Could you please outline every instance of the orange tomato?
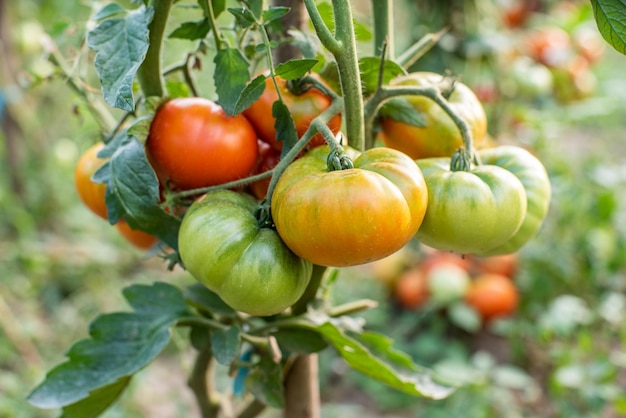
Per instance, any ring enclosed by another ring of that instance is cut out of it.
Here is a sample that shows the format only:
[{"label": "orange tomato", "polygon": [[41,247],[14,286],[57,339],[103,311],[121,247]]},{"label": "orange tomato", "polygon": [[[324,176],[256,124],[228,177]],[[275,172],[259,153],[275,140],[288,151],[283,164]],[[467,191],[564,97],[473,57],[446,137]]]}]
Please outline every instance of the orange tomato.
[{"label": "orange tomato", "polygon": [[473,280],[465,297],[465,301],[477,311],[484,321],[488,321],[494,318],[510,315],[516,310],[519,298],[518,291],[514,283],[508,277],[496,274],[482,274]]},{"label": "orange tomato", "polygon": [[84,153],[80,157],[75,168],[74,175],[75,186],[78,194],[82,202],[96,215],[106,220],[107,218],[107,209],[105,201],[106,184],[96,183],[91,180],[93,174],[108,160],[98,158],[96,154],[105,146],[101,141],[91,147]]}]

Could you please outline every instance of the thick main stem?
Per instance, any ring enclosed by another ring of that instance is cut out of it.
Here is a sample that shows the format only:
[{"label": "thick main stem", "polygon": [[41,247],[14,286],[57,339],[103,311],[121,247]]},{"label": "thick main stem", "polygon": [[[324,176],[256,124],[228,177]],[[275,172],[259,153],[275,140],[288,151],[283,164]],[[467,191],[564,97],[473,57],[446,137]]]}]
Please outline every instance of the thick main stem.
[{"label": "thick main stem", "polygon": [[155,10],[153,19],[149,26],[149,47],[144,60],[137,73],[138,79],[142,92],[146,97],[153,96],[162,97],[164,94],[163,82],[161,70],[161,51],[164,33],[171,8],[173,0],[154,0],[154,7]]},{"label": "thick main stem", "polygon": [[193,392],[197,401],[201,414],[201,418],[217,418],[220,408],[219,402],[216,402],[211,399],[211,389],[208,383],[212,379],[209,375],[211,370],[213,358],[209,343],[207,346],[198,352],[196,360],[191,374],[188,381],[188,385]]},{"label": "thick main stem", "polygon": [[285,384],[285,396],[287,400],[283,414],[283,418],[315,418],[320,417],[320,404],[318,359],[316,354],[298,356],[295,360],[286,377]]}]

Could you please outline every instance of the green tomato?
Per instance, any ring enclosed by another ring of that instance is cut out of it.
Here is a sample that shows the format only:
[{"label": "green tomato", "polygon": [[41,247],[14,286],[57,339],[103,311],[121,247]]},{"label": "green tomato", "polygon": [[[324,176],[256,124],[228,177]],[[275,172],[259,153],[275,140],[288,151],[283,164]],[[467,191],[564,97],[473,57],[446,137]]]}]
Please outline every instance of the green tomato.
[{"label": "green tomato", "polygon": [[291,252],[273,229],[260,227],[255,215],[256,202],[228,189],[209,193],[191,205],[182,222],[179,233],[179,252],[185,268],[198,280],[221,297],[232,308],[252,315],[266,316],[278,313],[295,303],[304,293],[312,274],[312,265]]},{"label": "green tomato", "polygon": [[513,146],[501,146],[479,152],[480,157],[483,163],[497,166],[505,169],[515,175],[521,182],[525,190],[527,202],[527,210],[522,224],[517,232],[508,240],[504,243],[488,250],[479,255],[496,255],[516,252],[538,232],[548,212],[551,195],[551,187],[548,175],[544,167],[538,159],[525,149]]},{"label": "green tomato", "polygon": [[441,263],[430,269],[426,277],[429,292],[433,301],[439,303],[446,305],[456,300],[463,298],[469,288],[470,282],[470,276],[466,270],[453,263]]},{"label": "green tomato", "polygon": [[451,171],[449,157],[416,160],[424,175],[428,190],[428,204],[424,220],[416,235],[421,242],[434,248],[465,254],[481,254],[506,242],[518,231],[526,214],[526,195],[522,183],[510,172],[503,168],[492,165],[473,166],[470,171]]}]

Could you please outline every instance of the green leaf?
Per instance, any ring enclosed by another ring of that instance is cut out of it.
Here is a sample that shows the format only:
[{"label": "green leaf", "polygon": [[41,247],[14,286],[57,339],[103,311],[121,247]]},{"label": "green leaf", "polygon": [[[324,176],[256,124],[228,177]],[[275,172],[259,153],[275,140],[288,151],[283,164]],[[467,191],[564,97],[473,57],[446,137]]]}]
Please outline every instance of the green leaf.
[{"label": "green leaf", "polygon": [[262,21],[264,25],[268,24],[275,20],[279,19],[289,13],[290,9],[289,7],[272,7],[262,12]]},{"label": "green leaf", "polygon": [[256,367],[254,367],[246,379],[246,384],[251,393],[259,400],[269,406],[277,408],[284,408],[284,393],[283,384],[282,367],[280,363],[275,363],[268,357],[263,356]]},{"label": "green leaf", "polygon": [[126,376],[111,384],[94,390],[90,394],[90,396],[76,403],[70,405],[63,408],[62,418],[84,418],[97,417],[103,412],[120,396],[131,380],[131,376]]},{"label": "green leaf", "polygon": [[236,326],[231,326],[225,330],[216,330],[211,333],[211,349],[218,363],[225,365],[230,365],[239,354],[240,343],[239,330]]},{"label": "green leaf", "polygon": [[481,324],[481,319],[479,315],[475,310],[462,301],[449,305],[448,312],[448,316],[451,322],[451,323],[468,332],[474,333],[480,330]]},{"label": "green leaf", "polygon": [[286,105],[282,101],[278,100],[272,104],[272,114],[275,119],[275,127],[277,135],[277,140],[283,142],[283,147],[282,149],[281,158],[289,151],[297,141],[298,137],[293,118]]},{"label": "green leaf", "polygon": [[229,306],[215,293],[211,291],[202,284],[200,283],[195,283],[187,287],[185,296],[189,304],[200,310],[210,313],[217,313],[223,315],[233,316],[237,313]]},{"label": "green leaf", "polygon": [[314,59],[318,54],[321,48],[321,44],[318,38],[312,34],[298,30],[294,29],[289,29],[288,33],[291,38],[291,43],[299,48],[305,58],[310,59]]},{"label": "green leaf", "polygon": [[383,117],[388,117],[400,122],[401,122],[418,127],[426,127],[426,122],[424,116],[418,111],[404,98],[397,97],[387,101],[381,108],[378,114]]},{"label": "green leaf", "polygon": [[217,52],[214,60],[216,67],[214,75],[214,82],[219,99],[219,103],[228,115],[234,115],[238,100],[241,94],[245,88],[250,77],[248,68],[249,64],[239,50],[232,48],[227,48]]},{"label": "green leaf", "polygon": [[182,293],[177,287],[164,283],[156,283],[152,285],[134,285],[124,289],[123,295],[134,311],[113,313],[99,316],[90,326],[89,331],[90,338],[75,343],[67,353],[68,360],[50,371],[43,382],[28,395],[28,401],[35,406],[43,408],[56,408],[65,407],[72,416],[88,417],[97,415],[76,415],[82,412],[94,414],[97,410],[106,408],[120,393],[130,377],[148,364],[163,350],[170,338],[170,329],[178,319],[189,315]]},{"label": "green leaf", "polygon": [[241,93],[237,102],[235,109],[235,114],[239,114],[246,109],[256,101],[260,98],[264,91],[266,86],[265,79],[267,78],[263,75],[259,75],[248,84]]},{"label": "green leaf", "polygon": [[96,21],[108,18],[118,14],[122,14],[127,11],[116,3],[109,3],[102,8],[94,15],[92,19]]},{"label": "green leaf", "polygon": [[599,30],[605,40],[619,52],[626,55],[626,3],[622,0],[591,0],[595,19]]},{"label": "green leaf", "polygon": [[281,328],[273,334],[282,350],[285,350],[291,353],[297,353],[308,354],[318,352],[326,348],[328,345],[318,332],[304,329],[291,329]]},{"label": "green leaf", "polygon": [[132,90],[133,81],[138,69],[143,61],[149,45],[149,33],[148,26],[152,19],[154,12],[153,8],[142,7],[130,13],[124,18],[117,18],[104,20],[87,34],[87,45],[96,52],[95,61],[95,67],[100,80],[105,101],[110,105],[128,111],[134,110],[134,102]]},{"label": "green leaf", "polygon": [[279,76],[286,80],[294,80],[302,77],[308,72],[317,64],[318,60],[314,59],[295,59],[282,63],[276,67],[275,72]]},{"label": "green leaf", "polygon": [[264,0],[244,0],[244,2],[249,9],[256,18],[260,18],[264,5]]},{"label": "green leaf", "polygon": [[432,371],[414,364],[408,355],[396,350],[391,347],[391,340],[384,336],[370,332],[361,334],[357,337],[353,338],[347,335],[332,323],[326,322],[316,328],[322,335],[338,352],[352,368],[395,389],[415,396],[428,397],[434,399],[442,399],[448,396],[454,391],[453,387],[438,383],[433,380]]},{"label": "green leaf", "polygon": [[154,115],[152,114],[148,114],[140,117],[134,120],[127,130],[128,135],[133,137],[141,141],[146,139],[148,137],[152,120]]},{"label": "green leaf", "polygon": [[211,28],[208,18],[202,19],[204,20],[193,22],[185,22],[183,23],[169,35],[169,38],[184,39],[193,40],[204,39],[207,35]]},{"label": "green leaf", "polygon": [[243,8],[227,8],[228,12],[232,14],[236,19],[238,24],[243,28],[248,27],[256,23],[256,18],[250,9],[241,7]]},{"label": "green leaf", "polygon": [[[378,81],[380,69],[380,57],[366,57],[359,60],[359,68],[361,75],[363,88],[366,94],[370,94],[374,93],[378,86]],[[388,84],[392,79],[401,74],[404,74],[404,70],[401,66],[390,60],[385,60],[383,71],[383,84]]]}]

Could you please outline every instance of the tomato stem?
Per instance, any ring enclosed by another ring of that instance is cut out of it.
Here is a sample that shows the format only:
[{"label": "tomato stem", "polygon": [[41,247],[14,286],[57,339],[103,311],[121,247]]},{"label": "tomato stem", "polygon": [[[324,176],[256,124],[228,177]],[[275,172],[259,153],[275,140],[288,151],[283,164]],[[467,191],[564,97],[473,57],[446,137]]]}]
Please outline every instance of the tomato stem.
[{"label": "tomato stem", "polygon": [[144,60],[137,73],[138,80],[142,91],[146,97],[153,96],[162,97],[164,94],[163,81],[161,71],[161,51],[165,29],[173,1],[171,0],[154,0],[154,7],[155,10],[153,19],[149,26],[149,46]]},{"label": "tomato stem", "polygon": [[425,35],[412,45],[395,59],[396,62],[406,69],[410,67],[427,52],[435,46],[443,35],[448,32],[449,28],[445,28],[435,33],[430,33]]},{"label": "tomato stem", "polygon": [[386,54],[392,61],[394,57],[394,40],[393,31],[390,30],[393,24],[393,0],[371,0],[372,10],[372,14],[374,22],[374,52],[375,56],[383,56],[383,47],[385,44]]},{"label": "tomato stem", "polygon": [[177,199],[194,196],[206,193],[216,190],[235,188],[247,185],[256,181],[264,179],[269,177],[273,175],[274,170],[268,170],[268,171],[258,174],[241,179],[217,185],[194,189],[187,190],[175,193],[171,195]]},{"label": "tomato stem", "polygon": [[209,384],[214,380],[207,376],[212,373],[214,361],[210,344],[207,343],[198,353],[191,373],[188,379],[187,384],[195,396],[202,418],[213,418],[217,417],[221,409],[220,402],[211,395],[212,389]]}]

